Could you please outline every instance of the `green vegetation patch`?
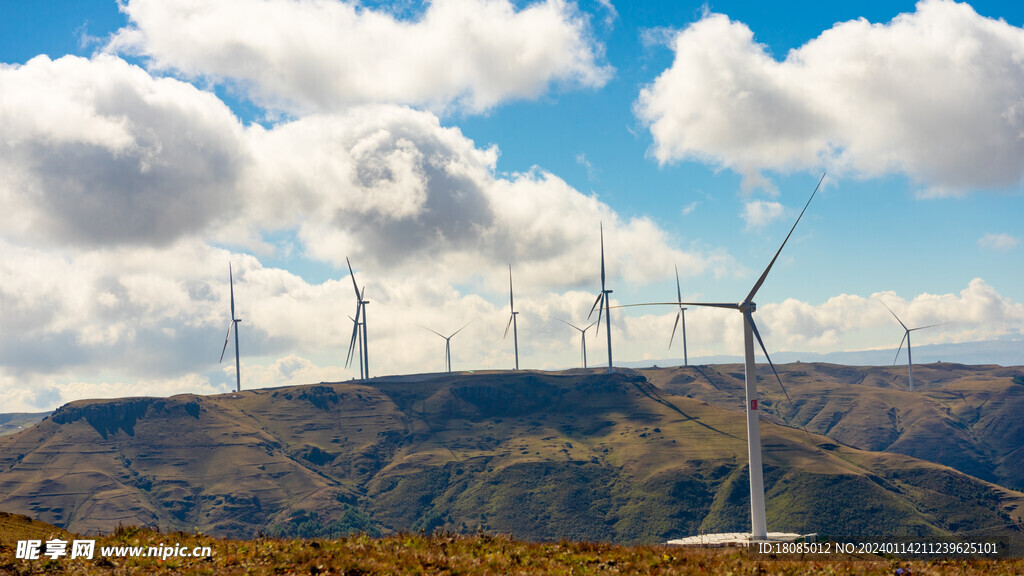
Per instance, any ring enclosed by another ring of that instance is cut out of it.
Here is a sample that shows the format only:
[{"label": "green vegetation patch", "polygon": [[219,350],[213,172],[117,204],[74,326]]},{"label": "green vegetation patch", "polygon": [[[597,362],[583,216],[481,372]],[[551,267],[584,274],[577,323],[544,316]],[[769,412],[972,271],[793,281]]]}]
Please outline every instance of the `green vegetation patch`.
[{"label": "green vegetation patch", "polygon": [[371,536],[380,536],[380,531],[369,515],[349,505],[342,505],[340,512],[334,511],[335,518],[324,517],[315,511],[301,509],[294,511],[285,522],[271,526],[268,531],[268,535],[278,538],[331,538],[348,536],[354,534],[365,534]]}]

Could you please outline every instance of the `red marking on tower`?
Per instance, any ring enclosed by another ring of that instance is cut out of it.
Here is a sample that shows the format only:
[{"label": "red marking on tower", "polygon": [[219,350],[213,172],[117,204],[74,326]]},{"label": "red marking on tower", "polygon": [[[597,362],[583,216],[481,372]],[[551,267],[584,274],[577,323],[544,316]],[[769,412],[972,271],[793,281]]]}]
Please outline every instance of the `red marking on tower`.
[{"label": "red marking on tower", "polygon": [[750,401],[750,409],[755,411],[758,410],[758,403],[757,399],[754,399]]}]

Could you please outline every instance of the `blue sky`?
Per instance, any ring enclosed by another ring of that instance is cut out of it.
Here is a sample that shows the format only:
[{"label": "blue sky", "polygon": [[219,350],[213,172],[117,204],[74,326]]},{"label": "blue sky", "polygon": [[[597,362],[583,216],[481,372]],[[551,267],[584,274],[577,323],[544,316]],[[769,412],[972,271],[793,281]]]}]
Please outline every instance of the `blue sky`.
[{"label": "blue sky", "polygon": [[[507,264],[515,268],[523,367],[562,368],[577,362],[579,338],[553,318],[583,319],[598,290],[597,229],[603,219],[611,285],[616,303],[671,299],[678,264],[686,299],[741,300],[775,251],[824,170],[825,182],[756,300],[769,350],[820,352],[896,347],[899,328],[876,300],[883,297],[909,324],[954,323],[914,338],[922,344],[1020,338],[1024,324],[1021,216],[1024,212],[1024,9],[1000,2],[755,3],[446,1],[350,4],[330,1],[223,2],[198,12],[185,1],[129,0],[120,9],[116,1],[3,3],[0,10],[0,142],[6,142],[0,193],[7,207],[0,230],[0,321],[12,335],[0,340],[0,399],[23,410],[40,409],[85,396],[227,391],[234,367],[215,363],[227,324],[227,262],[236,267],[245,387],[346,379],[359,372],[344,365],[354,307],[345,256],[368,291],[373,374],[439,371],[443,345],[416,323],[447,333],[473,319],[452,352],[455,369],[508,368],[513,362],[510,343],[500,338],[507,318]],[[634,309],[613,317],[617,361],[678,357],[666,347],[674,314],[667,309]],[[689,311],[690,355],[738,354],[739,321],[715,311]],[[604,354],[603,338],[587,347],[591,363]]]}]

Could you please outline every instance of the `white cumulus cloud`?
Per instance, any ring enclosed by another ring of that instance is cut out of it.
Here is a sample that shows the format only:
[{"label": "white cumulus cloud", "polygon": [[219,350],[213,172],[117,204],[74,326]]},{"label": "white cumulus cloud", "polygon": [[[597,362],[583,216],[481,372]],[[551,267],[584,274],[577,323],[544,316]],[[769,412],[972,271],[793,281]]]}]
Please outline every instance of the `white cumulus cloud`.
[{"label": "white cumulus cloud", "polygon": [[1017,247],[1020,243],[1019,238],[1003,233],[988,233],[978,240],[978,245],[984,248],[1002,251],[1007,251]]},{"label": "white cumulus cloud", "polygon": [[296,114],[331,111],[366,103],[395,103],[429,107],[436,110],[454,107],[478,113],[507,100],[536,98],[553,84],[600,88],[611,75],[611,67],[601,62],[603,49],[592,37],[586,17],[565,0],[544,0],[519,8],[507,0],[437,0],[426,4],[421,14],[404,21],[383,10],[341,0],[224,0],[212,3],[190,0],[128,0],[121,5],[131,24],[114,35],[107,50],[145,56],[156,69],[172,70],[183,75],[237,83],[249,97],[264,105]]},{"label": "white cumulus cloud", "polygon": [[785,210],[782,204],[773,201],[753,200],[745,203],[743,212],[741,215],[746,224],[747,229],[761,228],[774,221],[779,219],[783,214]]},{"label": "white cumulus cloud", "polygon": [[743,173],[747,187],[769,186],[761,172],[828,169],[834,173],[868,177],[897,173],[912,177],[927,195],[953,195],[980,189],[1001,189],[1018,185],[1024,172],[1024,31],[1003,21],[979,16],[970,5],[944,0],[921,0],[913,13],[901,14],[888,23],[873,24],[863,19],[839,23],[777,61],[747,25],[717,14],[708,15],[675,35],[670,45],[676,54],[672,66],[642,90],[636,105],[637,116],[649,125],[654,141],[653,152],[660,162],[698,159]]},{"label": "white cumulus cloud", "polygon": [[240,205],[240,192],[235,186],[247,163],[242,127],[230,110],[216,97],[177,80],[151,77],[146,71],[106,54],[90,60],[67,55],[55,61],[41,55],[22,65],[0,66],[0,169],[0,198],[6,207],[0,218],[6,233],[87,245],[168,244],[186,234],[200,233]]}]

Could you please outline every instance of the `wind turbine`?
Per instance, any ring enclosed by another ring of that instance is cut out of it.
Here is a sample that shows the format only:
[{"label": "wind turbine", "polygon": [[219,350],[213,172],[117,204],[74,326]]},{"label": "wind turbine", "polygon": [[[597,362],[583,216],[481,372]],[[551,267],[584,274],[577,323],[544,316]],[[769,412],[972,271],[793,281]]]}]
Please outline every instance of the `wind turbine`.
[{"label": "wind turbine", "polygon": [[346,363],[346,369],[350,364],[358,341],[360,368],[360,377],[365,380],[369,378],[368,351],[366,329],[366,316],[365,305],[369,303],[365,298],[365,285],[361,291],[356,282],[349,258],[347,256],[346,259],[352,280],[355,292],[357,306],[356,315],[353,321],[353,331]]},{"label": "wind turbine", "polygon": [[460,332],[472,322],[472,320],[448,336],[445,336],[431,329],[421,325],[419,326],[430,331],[446,340],[446,347],[445,352],[447,372],[451,374],[451,364],[450,341],[456,334]]},{"label": "wind turbine", "polygon": [[894,360],[893,366],[895,366],[904,341],[906,342],[908,350],[909,389],[911,391],[913,391],[913,370],[910,333],[914,331],[943,325],[949,323],[942,323],[918,327],[912,329],[907,327],[892,310],[880,300],[879,300],[901,325],[904,329],[905,333]]},{"label": "wind turbine", "polygon": [[512,272],[511,265],[509,265],[510,293],[510,316],[503,339],[507,337],[510,324],[513,329],[515,357],[515,369],[519,371],[518,348],[517,335],[516,316],[518,313],[514,308],[514,303],[512,283]]},{"label": "wind turbine", "polygon": [[606,289],[606,279],[603,240],[603,221],[600,226],[601,264],[601,290],[588,316],[588,320],[596,308],[599,312],[599,316],[597,322],[597,331],[599,332],[601,317],[603,312],[606,324],[608,358],[608,372],[613,373],[612,358],[612,348],[610,330],[610,306],[609,295],[614,291]]},{"label": "wind turbine", "polygon": [[219,362],[222,362],[232,331],[234,328],[235,340],[236,372],[236,392],[240,392],[240,367],[239,350],[238,333],[237,324],[242,320],[235,317],[235,307],[233,291],[233,275],[230,263],[229,264],[230,303],[231,315],[232,318],[229,326]]},{"label": "wind turbine", "polygon": [[753,300],[823,181],[824,173],[782,244],[745,299],[738,304],[730,303],[685,302],[651,303],[637,305],[660,305],[699,306],[737,310],[743,315],[745,383],[745,393],[751,504],[751,541],[764,540],[768,537],[766,522],[763,472],[759,423],[759,413],[753,343],[755,337],[784,393],[789,397],[769,356],[755,324],[752,315],[756,310],[756,305]]},{"label": "wind turbine", "polygon": [[585,334],[587,330],[595,325],[597,321],[593,322],[584,328],[581,328],[564,320],[556,318],[559,321],[581,332],[581,354],[584,369],[587,369],[586,352],[586,345]]},{"label": "wind turbine", "polygon": [[[671,349],[671,347],[677,327],[679,327],[681,322],[682,332],[682,337],[684,357],[684,366],[688,366],[685,320],[685,310],[687,309],[680,304],[678,313],[674,323],[672,334],[668,348]],[[677,284],[677,298],[680,302],[682,299],[678,272],[678,268],[676,265],[675,269]]]}]

